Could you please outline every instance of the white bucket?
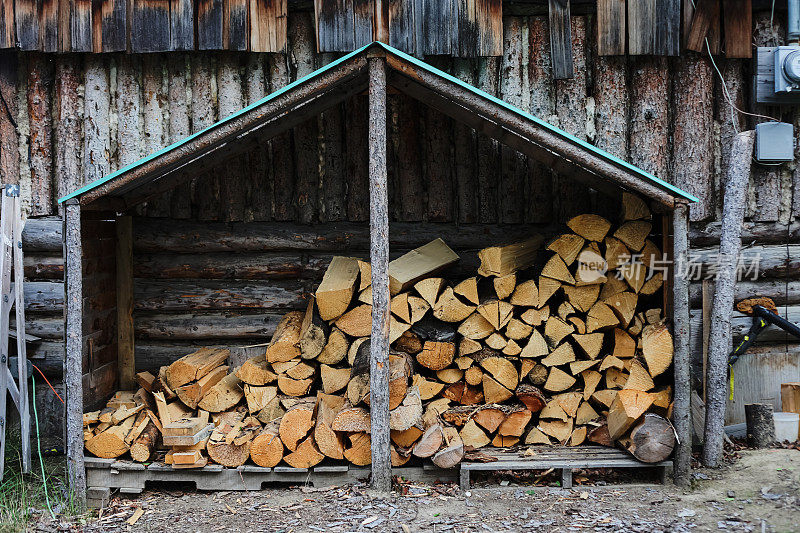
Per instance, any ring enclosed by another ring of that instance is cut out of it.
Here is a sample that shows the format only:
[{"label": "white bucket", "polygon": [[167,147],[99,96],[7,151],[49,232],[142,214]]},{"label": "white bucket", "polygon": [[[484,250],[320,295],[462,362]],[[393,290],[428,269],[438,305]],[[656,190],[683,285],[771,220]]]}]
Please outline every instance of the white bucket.
[{"label": "white bucket", "polygon": [[800,414],[788,412],[775,412],[773,414],[775,426],[775,435],[778,442],[788,441],[793,442],[798,440],[798,434],[800,423]]}]

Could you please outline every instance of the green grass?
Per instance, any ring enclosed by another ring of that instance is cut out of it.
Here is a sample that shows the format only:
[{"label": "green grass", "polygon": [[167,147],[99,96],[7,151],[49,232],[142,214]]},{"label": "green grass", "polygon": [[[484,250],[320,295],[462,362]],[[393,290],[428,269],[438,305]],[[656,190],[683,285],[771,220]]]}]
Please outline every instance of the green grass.
[{"label": "green grass", "polygon": [[[12,447],[13,442],[8,442],[5,457],[5,471],[3,480],[0,484],[0,533],[23,531],[40,519],[51,520],[50,512],[48,509],[39,457],[35,449],[32,454],[32,466],[30,474],[23,474],[20,450]],[[43,457],[44,461],[50,505],[60,520],[68,520],[77,514],[76,507],[67,488],[64,457]]]}]

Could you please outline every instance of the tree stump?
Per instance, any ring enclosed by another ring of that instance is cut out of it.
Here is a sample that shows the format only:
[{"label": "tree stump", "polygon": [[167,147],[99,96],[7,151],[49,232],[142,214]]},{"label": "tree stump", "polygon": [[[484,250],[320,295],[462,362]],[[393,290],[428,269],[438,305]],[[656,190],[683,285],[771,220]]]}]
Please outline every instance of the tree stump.
[{"label": "tree stump", "polygon": [[773,407],[769,404],[745,404],[745,410],[747,433],[747,440],[748,446],[758,449],[771,446],[775,441],[775,428],[773,414]]}]

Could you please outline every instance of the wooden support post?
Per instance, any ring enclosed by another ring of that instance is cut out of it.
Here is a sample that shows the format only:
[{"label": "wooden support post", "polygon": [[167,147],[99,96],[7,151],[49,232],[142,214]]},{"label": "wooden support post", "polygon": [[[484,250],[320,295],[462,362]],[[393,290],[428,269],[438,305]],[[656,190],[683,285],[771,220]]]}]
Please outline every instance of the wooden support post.
[{"label": "wooden support post", "polygon": [[384,57],[369,57],[369,173],[370,195],[370,248],[373,305],[372,313],[371,348],[370,359],[372,486],[376,491],[388,493],[391,489],[388,358],[389,346],[389,235],[386,151],[387,147],[386,114],[386,78]]},{"label": "wooden support post", "polygon": [[719,261],[712,310],[712,326],[709,339],[708,364],[706,377],[707,389],[706,414],[704,436],[703,463],[709,467],[717,467],[722,457],[723,447],[725,410],[728,393],[728,355],[731,345],[731,333],[730,322],[733,309],[738,259],[741,246],[741,230],[745,207],[745,195],[748,186],[755,134],[752,130],[736,134],[732,146],[724,197],[719,253]]},{"label": "wooden support post", "polygon": [[133,280],[132,225],[132,216],[119,216],[116,222],[116,283],[117,305],[117,332],[118,352],[119,386],[121,390],[133,390],[135,385],[134,335],[133,322]]},{"label": "wooden support post", "polygon": [[674,402],[672,419],[678,439],[674,462],[674,480],[677,485],[685,486],[689,484],[692,445],[690,411],[690,327],[689,282],[686,269],[688,258],[689,207],[681,202],[676,207],[673,213],[673,302],[674,350],[673,362],[674,370]]},{"label": "wooden support post", "polygon": [[79,202],[73,199],[67,202],[65,209],[64,237],[65,247],[65,267],[66,299],[65,303],[66,345],[64,376],[64,383],[66,394],[66,419],[67,465],[69,484],[79,508],[83,508],[85,504],[86,486],[86,476],[83,455],[83,438],[82,415],[83,411],[82,368],[82,273],[81,210]]}]

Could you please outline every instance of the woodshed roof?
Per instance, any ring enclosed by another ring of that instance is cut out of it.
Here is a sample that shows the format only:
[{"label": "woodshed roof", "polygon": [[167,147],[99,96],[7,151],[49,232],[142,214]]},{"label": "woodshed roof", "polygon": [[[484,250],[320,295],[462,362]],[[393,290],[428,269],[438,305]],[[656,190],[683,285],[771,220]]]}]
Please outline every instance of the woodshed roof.
[{"label": "woodshed roof", "polygon": [[255,145],[284,132],[367,88],[367,57],[379,55],[386,58],[388,84],[455,119],[551,167],[560,174],[572,177],[598,190],[613,193],[621,188],[641,195],[667,208],[673,208],[676,202],[696,202],[696,197],[534,116],[400,51],[380,42],[373,42],[284,87],[223,120],[95,181],[60,199],[59,204],[74,198],[88,208],[126,209],[173,188],[219,160],[250,149]]}]

